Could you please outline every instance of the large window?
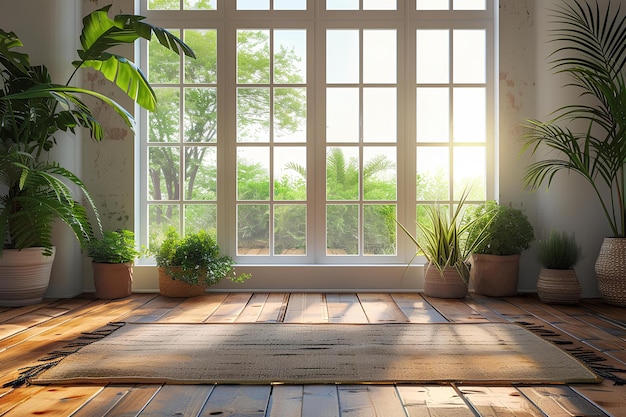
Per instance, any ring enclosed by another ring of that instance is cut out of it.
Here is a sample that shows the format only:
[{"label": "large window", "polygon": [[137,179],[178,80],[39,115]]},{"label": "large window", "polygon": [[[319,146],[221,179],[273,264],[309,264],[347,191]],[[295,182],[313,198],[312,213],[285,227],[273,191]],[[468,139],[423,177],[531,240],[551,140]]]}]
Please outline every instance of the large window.
[{"label": "large window", "polygon": [[466,188],[473,203],[494,197],[493,153],[495,138],[494,0],[143,0],[141,13],[155,23],[178,32],[199,56],[195,60],[165,55],[157,48],[143,50],[144,66],[159,98],[158,111],[142,117],[140,159],[141,163],[140,234],[143,243],[158,239],[169,226],[186,232],[203,228],[214,232],[223,248],[241,264],[405,264],[416,249],[398,235],[397,221],[414,225],[423,205],[439,202],[452,207]]}]

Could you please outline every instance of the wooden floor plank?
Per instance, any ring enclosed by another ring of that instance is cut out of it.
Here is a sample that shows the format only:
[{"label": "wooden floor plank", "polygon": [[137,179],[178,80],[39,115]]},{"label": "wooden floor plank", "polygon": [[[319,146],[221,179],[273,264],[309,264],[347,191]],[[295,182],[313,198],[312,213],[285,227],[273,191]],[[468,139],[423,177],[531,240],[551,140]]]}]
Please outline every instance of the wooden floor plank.
[{"label": "wooden floor plank", "polygon": [[[481,416],[524,417],[545,417],[541,410],[531,401],[525,397],[515,387],[462,387],[460,390],[463,396]],[[552,416],[552,414],[547,415]]]},{"label": "wooden floor plank", "polygon": [[340,417],[338,391],[336,385],[308,385],[304,387],[302,410],[302,417]]},{"label": "wooden floor plank", "polygon": [[92,385],[88,386],[59,386],[49,387],[39,392],[36,397],[32,397],[6,413],[3,417],[19,417],[39,415],[43,415],[51,417],[65,417],[69,416],[77,410],[94,395],[102,389],[97,386]]},{"label": "wooden floor plank", "polygon": [[238,322],[257,322],[262,311],[269,297],[269,293],[254,293],[250,298],[247,304],[239,315],[236,320]]},{"label": "wooden floor plank", "polygon": [[214,313],[217,308],[222,304],[228,295],[227,293],[211,293],[203,295],[189,298],[178,304],[174,307],[166,314],[162,316],[157,320],[160,322],[174,322],[178,323],[191,322],[201,322],[205,320]]},{"label": "wooden floor plank", "polygon": [[304,386],[300,385],[277,385],[273,387],[267,417],[301,417],[304,392]]},{"label": "wooden floor plank", "polygon": [[274,323],[281,322],[284,320],[285,315],[289,298],[289,294],[283,293],[270,293],[257,319],[258,322]]},{"label": "wooden floor plank", "polygon": [[475,417],[474,413],[452,386],[422,386],[398,385],[398,391],[407,413],[407,417]]},{"label": "wooden floor plank", "polygon": [[372,293],[359,293],[358,296],[369,322],[372,323],[397,322],[407,322],[409,321],[400,308],[395,303],[391,295],[390,294]]},{"label": "wooden floor plank", "polygon": [[208,417],[215,416],[226,417],[233,416],[242,417],[265,417],[271,390],[271,386],[245,385],[218,385],[213,390],[208,400],[199,417]]},{"label": "wooden floor plank", "polygon": [[425,297],[426,301],[439,311],[448,321],[459,323],[476,323],[489,322],[489,320],[461,300],[436,298],[430,297]]},{"label": "wooden floor plank", "polygon": [[401,293],[397,294],[391,294],[393,300],[410,322],[417,323],[443,323],[448,321],[442,315],[427,302],[424,299],[420,294],[414,293]]},{"label": "wooden floor plank", "polygon": [[73,417],[87,417],[104,416],[108,413],[110,413],[115,406],[122,401],[124,397],[130,393],[133,387],[132,385],[110,385],[104,387],[92,398],[81,406],[82,407],[70,416]]},{"label": "wooden floor plank", "polygon": [[230,293],[220,305],[204,322],[217,323],[231,323],[236,321],[238,317],[245,308],[253,294],[251,293]]},{"label": "wooden floor plank", "polygon": [[331,323],[367,323],[368,319],[364,311],[357,295],[352,293],[335,293],[333,294],[326,294],[326,301],[328,312],[328,321]]},{"label": "wooden floor plank", "polygon": [[551,417],[569,417],[574,416],[597,417],[606,417],[607,415],[574,391],[568,387],[546,386],[548,387],[523,387],[519,390],[545,413]]},{"label": "wooden floor plank", "polygon": [[[123,396],[111,408],[105,416],[114,416],[118,417],[127,416],[136,416],[140,413],[156,394],[161,389],[161,385],[136,385],[123,392]],[[83,417],[94,417],[99,416],[96,414],[87,414]],[[98,400],[96,399],[105,392],[103,391],[97,396],[90,401]]]},{"label": "wooden floor plank", "polygon": [[285,315],[284,322],[287,323],[323,323],[328,322],[328,313],[325,301],[323,295],[319,293],[294,293],[289,296],[289,301]]},{"label": "wooden floor plank", "polygon": [[372,417],[401,416],[405,416],[405,410],[395,386],[391,385],[342,385],[338,387],[339,401],[341,416]]},{"label": "wooden floor plank", "polygon": [[141,412],[138,416],[143,417],[183,416],[197,416],[201,411],[214,388],[212,385],[164,385],[152,398],[145,408]]}]

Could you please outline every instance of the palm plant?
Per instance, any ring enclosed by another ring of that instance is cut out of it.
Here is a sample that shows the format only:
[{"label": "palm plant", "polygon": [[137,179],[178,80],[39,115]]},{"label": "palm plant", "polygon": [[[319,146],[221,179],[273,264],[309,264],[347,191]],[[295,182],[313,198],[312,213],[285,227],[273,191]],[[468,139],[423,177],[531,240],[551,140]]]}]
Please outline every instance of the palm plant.
[{"label": "palm plant", "polygon": [[83,194],[87,204],[93,211],[100,227],[95,205],[84,183],[74,174],[54,161],[48,160],[47,154],[56,144],[55,134],[59,132],[75,133],[77,128],[86,128],[94,140],[99,141],[103,139],[103,129],[81,96],[93,97],[114,110],[131,129],[135,126],[133,116],[120,104],[98,92],[70,85],[78,69],[89,68],[97,71],[120,88],[137,104],[148,110],[155,110],[156,96],[144,74],[131,60],[108,51],[116,46],[133,43],[140,38],[150,40],[154,35],[162,46],[176,53],[194,57],[193,51],[181,40],[168,31],[145,22],[143,16],[120,14],[111,19],[108,15],[110,5],[86,15],[83,21],[83,28],[80,38],[82,48],[77,51],[78,59],[71,64],[76,68],[64,85],[52,83],[50,74],[45,66],[32,66],[28,55],[15,50],[23,44],[15,33],[0,30],[0,179],[9,191],[0,198],[0,236],[8,238],[8,247],[20,249],[40,245],[49,256],[52,252],[51,229],[56,218],[70,226],[81,245],[88,242],[93,234],[86,208],[74,198],[70,185],[75,187]]},{"label": "palm plant", "polygon": [[[553,10],[554,22],[558,27],[554,32],[554,41],[559,43],[552,55],[553,71],[570,75],[571,81],[568,85],[579,90],[581,97],[586,99],[584,103],[567,105],[557,110],[553,119],[546,122],[529,120],[527,134],[522,137],[523,151],[529,151],[534,155],[541,146],[557,152],[557,156],[540,160],[529,165],[523,179],[525,186],[533,190],[538,189],[544,182],[549,187],[556,173],[563,170],[576,172],[590,183],[601,205],[614,237],[626,237],[626,225],[624,167],[626,160],[626,74],[624,67],[626,60],[626,17],[622,14],[620,5],[613,7],[610,1],[603,11],[597,1],[593,5],[580,0],[572,0]],[[567,122],[578,121],[585,122],[586,128],[580,134],[566,127]]]}]

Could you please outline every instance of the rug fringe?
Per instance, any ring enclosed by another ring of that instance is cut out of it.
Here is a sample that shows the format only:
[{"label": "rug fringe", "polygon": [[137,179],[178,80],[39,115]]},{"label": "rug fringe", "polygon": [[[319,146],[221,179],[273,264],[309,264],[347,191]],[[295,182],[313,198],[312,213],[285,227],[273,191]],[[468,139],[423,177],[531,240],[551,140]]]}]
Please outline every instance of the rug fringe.
[{"label": "rug fringe", "polygon": [[32,379],[36,377],[43,372],[55,366],[64,358],[76,352],[81,348],[90,344],[107,336],[115,331],[125,325],[125,322],[109,322],[106,326],[91,332],[83,332],[74,341],[70,342],[60,350],[56,350],[48,353],[45,357],[39,359],[38,362],[45,362],[42,363],[18,369],[19,375],[17,378],[4,384],[3,388],[11,387],[12,388],[18,388],[23,385],[30,385]]},{"label": "rug fringe", "polygon": [[618,368],[611,365],[603,364],[607,359],[599,355],[593,351],[580,346],[574,347],[562,347],[566,345],[574,345],[574,342],[570,340],[562,340],[563,335],[558,333],[539,324],[532,323],[521,321],[516,321],[516,323],[521,325],[541,337],[557,345],[569,354],[587,365],[594,373],[603,378],[612,381],[617,386],[621,386],[626,385],[626,379],[614,374],[617,373],[626,373],[626,369]]}]

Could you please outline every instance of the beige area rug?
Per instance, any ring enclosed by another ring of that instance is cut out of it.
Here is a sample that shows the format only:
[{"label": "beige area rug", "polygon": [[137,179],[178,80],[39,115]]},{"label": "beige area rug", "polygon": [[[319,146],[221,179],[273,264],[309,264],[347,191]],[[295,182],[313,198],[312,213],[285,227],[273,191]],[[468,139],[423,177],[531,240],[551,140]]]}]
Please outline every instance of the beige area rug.
[{"label": "beige area rug", "polygon": [[109,335],[73,353],[35,379],[33,383],[102,383],[255,384],[282,383],[293,384],[346,383],[436,383],[453,382],[469,384],[534,384],[593,383],[601,381],[592,371],[557,347],[518,325],[504,323],[460,324],[167,324],[128,323]]}]

